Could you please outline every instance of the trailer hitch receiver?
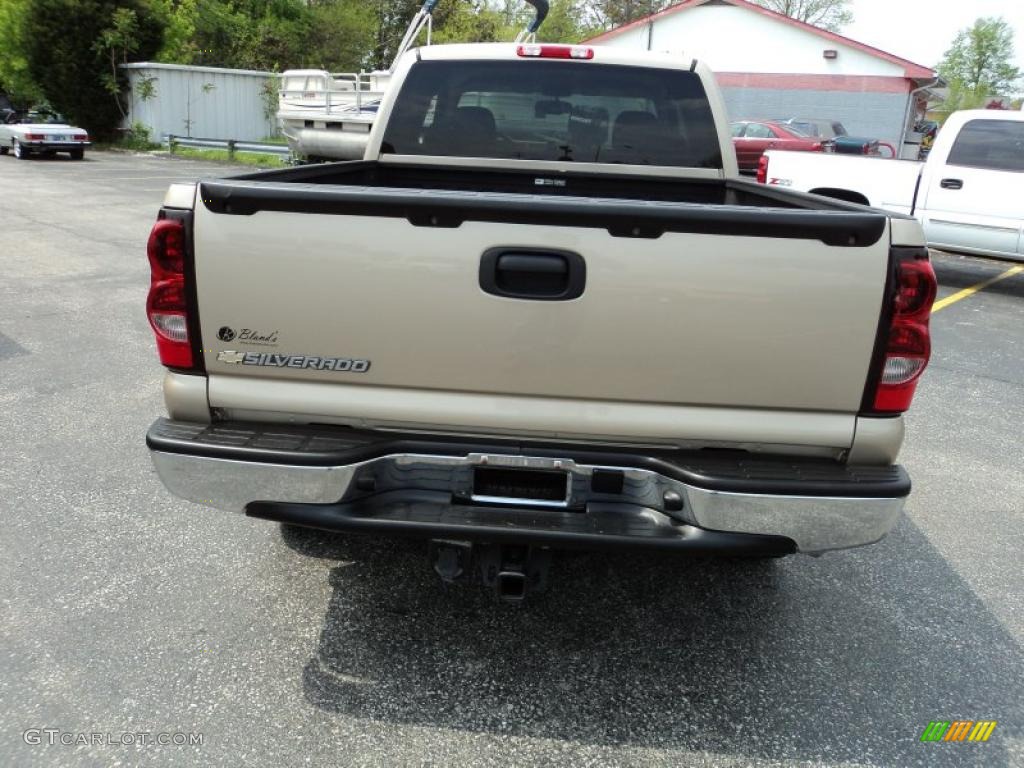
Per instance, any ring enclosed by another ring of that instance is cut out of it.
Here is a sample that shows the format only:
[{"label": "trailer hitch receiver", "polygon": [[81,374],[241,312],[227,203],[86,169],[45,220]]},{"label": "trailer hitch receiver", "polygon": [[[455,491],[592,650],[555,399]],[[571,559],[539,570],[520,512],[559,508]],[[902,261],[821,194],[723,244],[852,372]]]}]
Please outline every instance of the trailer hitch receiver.
[{"label": "trailer hitch receiver", "polygon": [[497,599],[507,602],[518,602],[523,600],[529,592],[541,592],[546,589],[551,556],[550,549],[521,545],[475,544],[471,542],[446,540],[434,540],[429,543],[428,552],[433,568],[445,583],[476,583],[492,589]]}]

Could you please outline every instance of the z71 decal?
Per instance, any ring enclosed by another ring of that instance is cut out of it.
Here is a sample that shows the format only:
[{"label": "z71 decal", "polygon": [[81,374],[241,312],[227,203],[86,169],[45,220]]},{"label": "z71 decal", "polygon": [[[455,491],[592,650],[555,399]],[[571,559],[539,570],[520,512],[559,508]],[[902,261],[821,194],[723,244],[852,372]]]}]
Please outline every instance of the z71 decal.
[{"label": "z71 decal", "polygon": [[324,357],[267,353],[257,353],[233,351],[220,351],[217,356],[217,360],[224,363],[275,368],[284,368],[326,370],[338,372],[364,373],[368,371],[371,364],[370,360],[359,359]]}]

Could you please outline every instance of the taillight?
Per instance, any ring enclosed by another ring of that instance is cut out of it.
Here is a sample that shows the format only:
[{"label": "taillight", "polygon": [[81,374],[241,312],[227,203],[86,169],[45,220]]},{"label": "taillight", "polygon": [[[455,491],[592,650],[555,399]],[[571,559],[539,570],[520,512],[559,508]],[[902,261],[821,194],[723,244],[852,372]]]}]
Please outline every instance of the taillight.
[{"label": "taillight", "polygon": [[931,349],[929,324],[931,308],[936,295],[937,282],[925,249],[894,249],[896,253],[895,283],[890,310],[891,318],[885,342],[885,350],[873,402],[873,411],[881,413],[901,413],[909,408],[920,376],[928,363]]},{"label": "taillight", "polygon": [[76,134],[72,137],[74,141],[82,142],[86,142],[90,139],[87,134]]},{"label": "taillight", "polygon": [[517,56],[524,57],[591,60],[594,56],[593,47],[581,46],[538,44],[522,44],[517,47]]},{"label": "taillight", "polygon": [[189,330],[188,307],[188,296],[185,271],[185,254],[186,242],[184,225],[180,219],[159,219],[152,229],[147,245],[147,253],[151,268],[151,282],[147,303],[147,316],[155,334],[158,353],[162,364],[169,367],[185,369],[193,368],[194,361]]},{"label": "taillight", "polygon": [[766,155],[762,155],[759,160],[757,169],[756,180],[758,184],[767,184],[767,176],[769,161],[769,157]]},{"label": "taillight", "polygon": [[26,133],[24,137],[26,141],[42,141],[45,139],[45,135],[42,134]]}]

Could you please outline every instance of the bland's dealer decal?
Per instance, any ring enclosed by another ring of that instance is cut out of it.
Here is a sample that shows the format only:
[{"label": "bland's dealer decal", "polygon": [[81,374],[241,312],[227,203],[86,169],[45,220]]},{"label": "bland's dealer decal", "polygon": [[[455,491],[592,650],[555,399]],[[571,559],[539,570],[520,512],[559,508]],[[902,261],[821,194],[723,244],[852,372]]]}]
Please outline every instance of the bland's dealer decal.
[{"label": "bland's dealer decal", "polygon": [[329,370],[339,372],[363,373],[369,370],[371,364],[370,360],[266,353],[257,353],[234,351],[222,351],[218,353],[217,360],[224,363],[277,368],[285,367],[299,369]]},{"label": "bland's dealer decal", "polygon": [[253,329],[243,328],[236,332],[231,326],[222,326],[219,330],[217,336],[221,341],[229,342],[236,339],[241,343],[264,346],[277,346],[278,338],[278,331],[266,332],[261,332]]}]

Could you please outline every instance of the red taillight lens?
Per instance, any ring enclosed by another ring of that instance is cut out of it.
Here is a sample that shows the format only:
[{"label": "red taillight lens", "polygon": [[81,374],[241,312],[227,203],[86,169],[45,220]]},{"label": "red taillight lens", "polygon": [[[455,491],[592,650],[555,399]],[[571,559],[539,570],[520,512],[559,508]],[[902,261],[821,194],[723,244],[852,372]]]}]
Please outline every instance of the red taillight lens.
[{"label": "red taillight lens", "polygon": [[927,315],[935,298],[937,287],[937,283],[932,266],[928,260],[903,261],[899,266],[899,275],[894,306],[894,312],[897,317],[912,317],[923,313]]},{"label": "red taillight lens", "polygon": [[46,137],[42,134],[26,133],[24,137],[26,141],[43,141]]},{"label": "red taillight lens", "polygon": [[517,55],[523,57],[590,60],[595,56],[593,48],[582,46],[535,44],[524,44],[517,47]]},{"label": "red taillight lens", "polygon": [[900,260],[897,264],[896,285],[882,371],[879,378],[873,404],[875,412],[900,413],[909,409],[920,376],[926,367],[931,355],[929,323],[931,308],[937,289],[936,279],[926,251],[919,251],[917,256]]},{"label": "red taillight lens", "polygon": [[182,221],[175,219],[162,219],[157,221],[152,230],[147,245],[147,253],[151,267],[151,284],[147,301],[147,314],[155,335],[160,360],[165,366],[188,369],[193,367],[194,362],[188,328],[188,300],[185,272],[185,233]]},{"label": "red taillight lens", "polygon": [[762,155],[759,160],[757,169],[756,178],[757,183],[766,184],[768,172],[769,158],[767,155]]},{"label": "red taillight lens", "polygon": [[74,141],[82,142],[86,142],[90,139],[87,134],[76,134],[72,137]]},{"label": "red taillight lens", "polygon": [[184,276],[184,259],[185,237],[184,228],[181,221],[173,219],[161,219],[156,222],[151,231],[147,245],[147,254],[155,277]]}]

